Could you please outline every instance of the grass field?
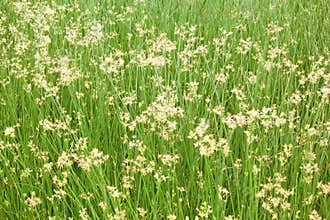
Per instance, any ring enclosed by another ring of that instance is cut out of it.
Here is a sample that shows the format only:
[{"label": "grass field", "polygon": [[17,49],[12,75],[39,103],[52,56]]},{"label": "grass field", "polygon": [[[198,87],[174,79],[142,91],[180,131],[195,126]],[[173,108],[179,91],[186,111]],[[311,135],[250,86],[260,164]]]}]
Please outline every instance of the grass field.
[{"label": "grass field", "polygon": [[0,0],[0,219],[155,219],[184,220],[213,219],[217,220],[278,219],[330,220],[330,2],[326,0],[137,0],[67,0],[32,1]]}]

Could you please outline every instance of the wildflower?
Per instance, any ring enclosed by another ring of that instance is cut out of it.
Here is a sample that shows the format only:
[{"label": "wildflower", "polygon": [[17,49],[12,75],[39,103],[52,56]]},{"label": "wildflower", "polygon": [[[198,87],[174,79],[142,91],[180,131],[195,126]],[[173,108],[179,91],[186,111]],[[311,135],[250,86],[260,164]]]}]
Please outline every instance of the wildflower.
[{"label": "wildflower", "polygon": [[319,215],[315,209],[314,210],[313,209],[309,215],[310,220],[322,220],[322,217],[320,216]]},{"label": "wildflower", "polygon": [[144,208],[139,207],[137,208],[139,216],[143,218],[144,217],[146,216],[147,212]]},{"label": "wildflower", "polygon": [[215,75],[216,79],[215,79],[217,82],[226,83],[228,79],[228,76],[224,73],[220,73]]},{"label": "wildflower", "polygon": [[227,200],[229,194],[230,194],[228,190],[226,188],[219,185],[218,186],[218,195],[219,199],[223,201]]},{"label": "wildflower", "polygon": [[176,215],[172,214],[169,214],[167,217],[168,220],[176,220],[177,219]]},{"label": "wildflower", "polygon": [[299,91],[293,94],[292,95],[289,100],[290,103],[297,105],[302,101],[302,98],[300,93]]},{"label": "wildflower", "polygon": [[56,165],[58,168],[69,167],[73,164],[73,162],[71,158],[70,154],[66,153],[67,152],[62,152],[62,153],[58,158],[57,163],[56,161]]},{"label": "wildflower", "polygon": [[326,183],[318,182],[317,184],[317,188],[322,190],[321,191],[321,192],[318,193],[321,194],[326,195],[324,196],[330,195],[330,182]]},{"label": "wildflower", "polygon": [[126,211],[124,210],[121,211],[117,208],[116,207],[114,211],[116,211],[112,214],[109,214],[108,217],[109,220],[125,220],[126,218]]},{"label": "wildflower", "polygon": [[230,152],[229,148],[228,147],[228,143],[226,139],[222,138],[216,140],[212,134],[206,134],[207,130],[208,130],[209,126],[205,119],[201,119],[200,123],[199,124],[195,129],[194,131],[190,131],[188,137],[189,139],[193,139],[195,142],[194,141],[194,146],[199,149],[200,153],[201,156],[205,156],[209,157],[210,156],[215,152],[220,149],[223,149],[223,152],[226,157]]},{"label": "wildflower", "polygon": [[13,127],[7,127],[4,132],[4,135],[7,136],[11,137],[15,137],[15,128]]},{"label": "wildflower", "polygon": [[25,205],[26,203],[30,208],[34,208],[36,206],[42,203],[41,199],[38,197],[37,197],[35,192],[33,192],[35,191],[31,192],[30,198],[29,196],[25,201]]},{"label": "wildflower", "polygon": [[83,220],[88,220],[89,218],[89,216],[87,212],[87,208],[82,208],[84,209],[79,210],[79,217]]},{"label": "wildflower", "polygon": [[198,212],[198,216],[201,218],[208,218],[212,213],[212,207],[205,202],[203,202],[199,208],[196,208],[197,212]]}]

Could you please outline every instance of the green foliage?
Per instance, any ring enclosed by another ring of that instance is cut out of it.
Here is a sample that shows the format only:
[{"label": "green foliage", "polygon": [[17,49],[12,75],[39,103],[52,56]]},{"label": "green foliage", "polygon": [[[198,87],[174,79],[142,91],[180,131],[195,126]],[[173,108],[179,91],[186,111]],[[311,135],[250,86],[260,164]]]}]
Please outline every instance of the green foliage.
[{"label": "green foliage", "polygon": [[84,1],[80,0],[22,1],[1,0],[0,5],[0,187],[2,191],[0,198],[0,219],[196,219],[330,219],[330,158],[330,70],[329,1],[309,1],[275,0],[270,1],[172,0]]}]

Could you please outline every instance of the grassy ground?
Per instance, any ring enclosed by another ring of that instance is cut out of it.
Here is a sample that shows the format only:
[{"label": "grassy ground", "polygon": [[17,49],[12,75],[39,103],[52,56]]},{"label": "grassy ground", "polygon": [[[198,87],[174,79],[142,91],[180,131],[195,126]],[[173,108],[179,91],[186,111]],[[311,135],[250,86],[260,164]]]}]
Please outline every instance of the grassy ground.
[{"label": "grassy ground", "polygon": [[110,1],[82,0],[24,1],[1,0],[0,8],[0,219],[226,219],[330,219],[330,140],[330,36],[329,1],[257,0],[232,1],[216,0],[144,0]]}]

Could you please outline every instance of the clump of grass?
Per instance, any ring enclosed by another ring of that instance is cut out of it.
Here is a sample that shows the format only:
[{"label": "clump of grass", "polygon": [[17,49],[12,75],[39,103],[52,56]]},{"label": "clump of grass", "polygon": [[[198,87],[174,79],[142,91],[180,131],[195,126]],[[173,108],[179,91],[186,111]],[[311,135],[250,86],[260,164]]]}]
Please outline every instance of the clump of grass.
[{"label": "clump of grass", "polygon": [[329,171],[330,105],[329,37],[330,21],[328,15],[330,4],[326,1],[188,1],[146,1],[142,0],[128,1],[20,1],[2,0],[0,6],[0,185],[3,190],[0,199],[0,219],[269,219],[329,219],[330,189]]}]

